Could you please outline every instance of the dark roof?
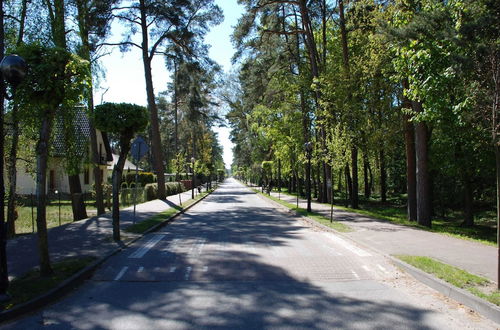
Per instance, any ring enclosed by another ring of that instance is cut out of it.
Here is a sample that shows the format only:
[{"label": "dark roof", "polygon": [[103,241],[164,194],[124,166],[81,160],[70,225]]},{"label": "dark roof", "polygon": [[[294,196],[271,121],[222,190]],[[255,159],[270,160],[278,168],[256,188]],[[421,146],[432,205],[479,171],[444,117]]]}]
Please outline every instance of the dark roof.
[{"label": "dark roof", "polygon": [[75,137],[76,149],[79,155],[83,157],[88,153],[88,142],[90,139],[90,122],[84,107],[80,106],[74,108],[73,126],[73,133],[65,132],[64,118],[60,112],[56,115],[52,137],[51,152],[51,156],[56,157],[65,157],[68,153],[69,144],[67,143],[68,139],[65,134],[70,134]]}]

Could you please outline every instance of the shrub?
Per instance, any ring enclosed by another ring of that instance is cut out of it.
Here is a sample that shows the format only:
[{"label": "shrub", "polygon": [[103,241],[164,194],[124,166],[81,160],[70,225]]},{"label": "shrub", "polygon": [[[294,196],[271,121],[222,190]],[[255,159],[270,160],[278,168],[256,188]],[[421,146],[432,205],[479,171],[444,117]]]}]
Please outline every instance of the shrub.
[{"label": "shrub", "polygon": [[[149,172],[139,172],[138,175],[138,183],[142,186],[146,186],[147,184],[154,183],[155,181],[155,176],[153,173]],[[124,181],[128,183],[130,187],[130,183],[135,183],[135,171],[131,172],[125,174],[124,179]]]},{"label": "shrub", "polygon": [[157,198],[157,184],[153,183],[151,183],[146,185],[144,189],[145,199],[147,201],[153,200]]}]

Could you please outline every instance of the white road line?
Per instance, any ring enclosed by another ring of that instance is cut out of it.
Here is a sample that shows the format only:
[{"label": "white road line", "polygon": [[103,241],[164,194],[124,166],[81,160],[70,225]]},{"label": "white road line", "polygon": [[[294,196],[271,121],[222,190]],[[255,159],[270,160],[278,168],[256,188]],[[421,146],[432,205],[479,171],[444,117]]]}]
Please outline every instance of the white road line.
[{"label": "white road line", "polygon": [[176,272],[175,271],[177,267],[173,266],[174,267],[171,267],[169,271],[170,271],[170,273]]},{"label": "white road line", "polygon": [[344,248],[348,250],[361,257],[368,257],[372,255],[366,251],[359,248],[353,245],[347,241],[333,234],[328,233],[324,233],[323,235],[340,245]]},{"label": "white road line", "polygon": [[114,279],[114,281],[117,281],[121,279],[128,269],[128,267],[126,266],[124,267],[123,267],[119,273],[118,273]]},{"label": "white road line", "polygon": [[382,266],[379,264],[377,264],[377,267],[382,271],[387,274],[388,273],[387,269],[386,269]]},{"label": "white road line", "polygon": [[187,267],[184,279],[187,281],[188,280],[189,280],[192,269],[192,267],[188,266],[190,267]]},{"label": "white road line", "polygon": [[141,258],[152,248],[160,241],[166,236],[164,235],[154,235],[151,239],[129,256],[128,258]]},{"label": "white road line", "polygon": [[365,271],[370,272],[370,268],[368,266],[364,265],[362,267]]},{"label": "white road line", "polygon": [[359,279],[360,278],[358,274],[353,270],[351,272],[356,279]]},{"label": "white road line", "polygon": [[145,268],[141,266],[140,268],[139,266],[138,272],[142,272],[144,269]]}]

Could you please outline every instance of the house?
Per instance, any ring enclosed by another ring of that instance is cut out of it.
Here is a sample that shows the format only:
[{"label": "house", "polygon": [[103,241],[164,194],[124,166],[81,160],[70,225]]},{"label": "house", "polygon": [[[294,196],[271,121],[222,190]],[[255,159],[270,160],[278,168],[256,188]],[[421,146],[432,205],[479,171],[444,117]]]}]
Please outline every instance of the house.
[{"label": "house", "polygon": [[[48,162],[47,175],[47,193],[58,191],[62,193],[70,193],[67,170],[65,168],[65,158],[67,147],[63,132],[63,125],[62,120],[56,118],[54,126],[52,144]],[[90,144],[90,123],[83,107],[79,107],[75,113],[74,125],[77,148],[82,150],[83,171],[80,175],[80,180],[83,192],[92,191],[95,180],[93,173],[92,166],[88,160],[91,153]],[[36,189],[36,162],[33,157],[33,162],[17,160],[17,186],[16,190],[17,194],[26,195],[35,193]],[[96,129],[97,142],[99,157],[99,165],[104,183],[108,175],[108,163],[112,161],[112,154],[107,134]]]},{"label": "house", "polygon": [[[116,164],[117,164],[119,159],[119,155],[112,153],[112,163],[108,163],[107,168],[107,174],[106,178],[107,178],[109,183],[111,181],[113,169]],[[123,170],[124,175],[131,172],[135,173],[136,169],[136,164],[133,164],[130,160],[126,159]],[[144,171],[141,167],[137,168],[138,171],[142,172]]]}]

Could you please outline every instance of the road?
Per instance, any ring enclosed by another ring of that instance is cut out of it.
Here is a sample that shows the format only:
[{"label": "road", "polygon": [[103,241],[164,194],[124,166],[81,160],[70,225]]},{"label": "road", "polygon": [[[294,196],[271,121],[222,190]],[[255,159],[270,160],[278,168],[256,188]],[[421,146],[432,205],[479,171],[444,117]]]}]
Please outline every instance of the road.
[{"label": "road", "polygon": [[147,235],[120,254],[111,258],[80,288],[59,302],[30,316],[7,325],[1,329],[194,329],[198,328],[231,329],[301,328],[306,329],[496,329],[495,325],[415,281],[394,267],[387,258],[348,240],[313,227],[230,179],[215,192],[171,224],[154,233]]}]

